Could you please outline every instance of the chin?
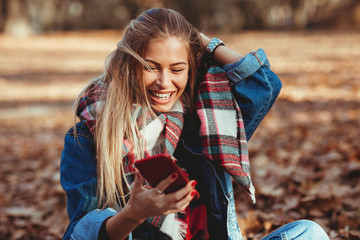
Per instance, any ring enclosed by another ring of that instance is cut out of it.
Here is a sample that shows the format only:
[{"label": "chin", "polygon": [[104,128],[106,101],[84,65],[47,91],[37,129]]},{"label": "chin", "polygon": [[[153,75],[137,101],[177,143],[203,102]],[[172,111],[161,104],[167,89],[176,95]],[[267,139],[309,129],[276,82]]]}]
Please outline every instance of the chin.
[{"label": "chin", "polygon": [[165,113],[170,111],[173,105],[169,106],[152,106],[156,111],[160,112]]}]

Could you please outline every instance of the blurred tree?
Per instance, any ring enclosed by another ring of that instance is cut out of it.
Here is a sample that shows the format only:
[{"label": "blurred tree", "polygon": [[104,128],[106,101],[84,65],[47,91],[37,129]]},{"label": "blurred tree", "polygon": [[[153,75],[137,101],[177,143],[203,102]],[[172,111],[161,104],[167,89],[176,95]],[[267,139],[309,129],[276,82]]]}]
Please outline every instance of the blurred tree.
[{"label": "blurred tree", "polygon": [[227,31],[228,32],[239,31],[243,29],[285,29],[336,28],[360,28],[360,0],[236,0],[156,0],[0,0],[0,30],[12,35],[23,36],[39,32],[51,30],[103,29],[121,29],[134,17],[148,8],[159,7],[171,8],[180,12],[193,24],[201,30]]},{"label": "blurred tree", "polygon": [[5,22],[7,11],[7,0],[0,0],[0,31],[3,31],[4,30]]},{"label": "blurred tree", "polygon": [[21,37],[25,37],[30,35],[34,33],[29,20],[27,12],[26,0],[7,0],[5,4],[4,4],[6,8],[6,20],[4,30],[6,34],[9,34],[15,36]]}]

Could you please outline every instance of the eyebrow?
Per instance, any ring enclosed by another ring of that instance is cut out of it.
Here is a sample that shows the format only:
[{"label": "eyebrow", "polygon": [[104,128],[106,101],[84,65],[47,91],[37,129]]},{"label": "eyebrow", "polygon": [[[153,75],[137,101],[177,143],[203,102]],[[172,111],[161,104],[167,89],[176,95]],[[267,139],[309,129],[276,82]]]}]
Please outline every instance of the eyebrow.
[{"label": "eyebrow", "polygon": [[[187,63],[182,61],[178,62],[177,62],[170,64],[170,66],[174,66],[182,64],[187,65]],[[155,65],[160,65],[160,64],[153,60],[149,59],[143,59],[146,61],[154,64]]]}]

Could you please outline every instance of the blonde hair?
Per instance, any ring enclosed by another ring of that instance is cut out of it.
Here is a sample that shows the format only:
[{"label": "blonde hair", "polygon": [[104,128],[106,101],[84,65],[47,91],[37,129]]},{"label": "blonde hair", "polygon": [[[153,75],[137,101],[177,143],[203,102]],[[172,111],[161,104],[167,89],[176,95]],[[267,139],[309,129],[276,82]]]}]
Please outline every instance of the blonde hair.
[{"label": "blonde hair", "polygon": [[142,159],[144,150],[144,145],[139,133],[133,106],[145,106],[150,110],[150,105],[146,96],[146,89],[142,77],[142,71],[144,67],[149,67],[142,57],[146,46],[150,40],[161,37],[179,37],[188,43],[189,79],[182,97],[183,102],[192,110],[197,70],[197,57],[201,54],[203,49],[199,32],[179,13],[170,9],[150,9],[140,15],[129,23],[125,29],[123,37],[117,48],[108,58],[104,74],[93,80],[91,84],[80,93],[74,105],[76,109],[82,96],[94,83],[101,82],[105,85],[105,90],[101,98],[103,103],[97,115],[94,138],[96,143],[97,165],[97,193],[99,201],[99,207],[113,207],[117,209],[126,203],[126,194],[130,192],[129,185],[125,176],[123,159],[124,155],[123,146],[125,139],[131,143],[133,147],[132,151],[137,159]]}]

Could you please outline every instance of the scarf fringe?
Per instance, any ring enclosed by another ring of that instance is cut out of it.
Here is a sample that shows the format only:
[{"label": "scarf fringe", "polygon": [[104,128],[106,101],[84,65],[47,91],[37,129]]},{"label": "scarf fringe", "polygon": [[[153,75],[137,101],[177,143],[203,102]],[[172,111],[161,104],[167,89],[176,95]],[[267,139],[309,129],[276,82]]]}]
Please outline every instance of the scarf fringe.
[{"label": "scarf fringe", "polygon": [[188,227],[187,224],[180,220],[176,219],[176,217],[175,213],[173,213],[168,215],[167,215],[160,228],[160,231],[166,234],[172,238],[174,240],[181,240],[185,239]]}]

